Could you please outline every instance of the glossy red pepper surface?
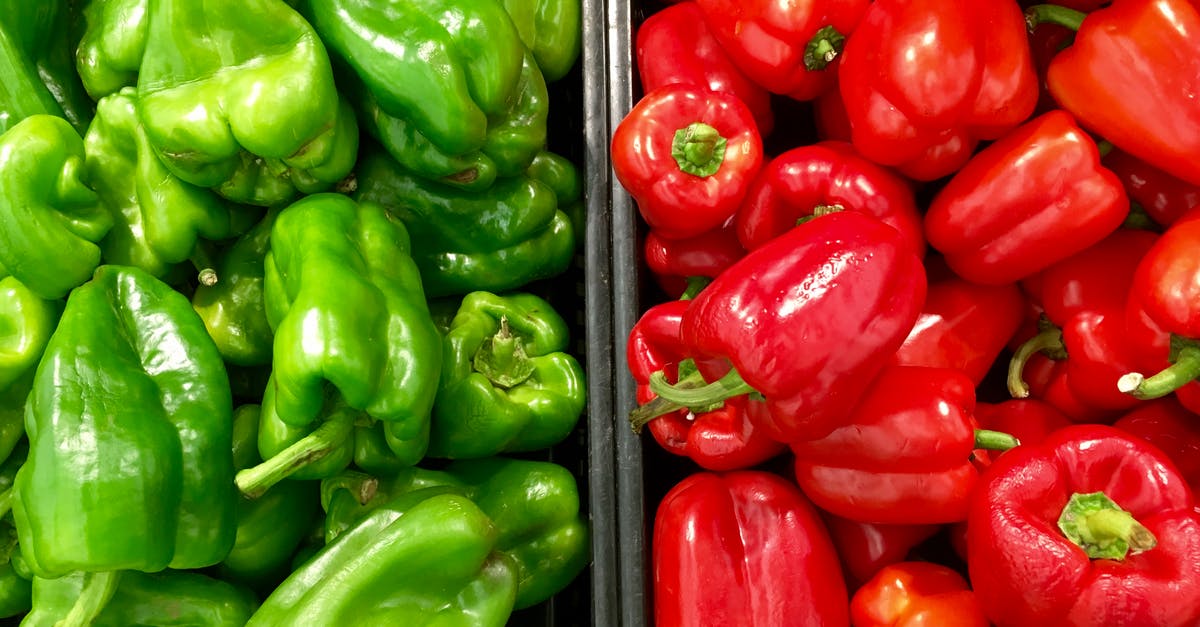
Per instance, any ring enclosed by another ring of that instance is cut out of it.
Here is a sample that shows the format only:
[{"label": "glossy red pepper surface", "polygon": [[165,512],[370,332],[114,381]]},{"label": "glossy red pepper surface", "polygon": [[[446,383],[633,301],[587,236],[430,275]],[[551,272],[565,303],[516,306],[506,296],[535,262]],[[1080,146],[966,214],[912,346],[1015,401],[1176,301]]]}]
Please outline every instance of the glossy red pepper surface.
[{"label": "glossy red pepper surface", "polygon": [[1116,148],[1103,158],[1103,164],[1118,176],[1132,201],[1137,202],[1153,221],[1164,227],[1168,226],[1193,207],[1200,205],[1200,184],[1188,183],[1157,168],[1144,161]]},{"label": "glossy red pepper surface", "polygon": [[738,240],[735,229],[730,225],[684,239],[670,239],[662,237],[653,231],[648,233],[644,242],[643,255],[646,265],[669,296],[677,298],[685,292],[688,286],[688,279],[699,277],[712,279],[747,253]]},{"label": "glossy red pepper surface", "polygon": [[1073,424],[1065,415],[1049,403],[1033,398],[1011,399],[997,403],[978,402],[975,408],[975,416],[980,428],[1007,433],[1019,439],[1022,445],[1035,445],[1046,439],[1052,433]]},{"label": "glossy red pepper surface", "polygon": [[842,563],[844,573],[852,589],[856,589],[886,566],[906,560],[912,549],[941,530],[941,525],[886,525],[854,521],[826,513],[822,516]]},{"label": "glossy red pepper surface", "polygon": [[1172,460],[1182,476],[1192,489],[1193,495],[1200,494],[1200,416],[1181,405],[1177,399],[1166,397],[1143,403],[1117,420],[1112,426],[1145,440],[1158,448]]},{"label": "glossy red pepper surface", "polygon": [[966,627],[988,627],[988,622],[966,581],[959,573],[945,566],[933,563],[912,561],[893,564],[882,569],[877,575],[856,591],[851,600],[851,618],[853,627],[926,627],[943,626]]}]

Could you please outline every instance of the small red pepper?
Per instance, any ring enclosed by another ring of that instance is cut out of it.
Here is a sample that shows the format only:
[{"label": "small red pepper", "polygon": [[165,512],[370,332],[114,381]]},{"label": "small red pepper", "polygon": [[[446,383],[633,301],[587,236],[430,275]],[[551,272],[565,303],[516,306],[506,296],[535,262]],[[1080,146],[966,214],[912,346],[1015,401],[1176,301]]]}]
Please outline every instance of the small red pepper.
[{"label": "small red pepper", "polygon": [[774,118],[768,91],[751,80],[737,68],[703,20],[702,14],[695,1],[685,1],[649,15],[637,29],[635,50],[638,74],[645,94],[661,86],[678,83],[704,86],[713,91],[733,93],[746,104],[753,113],[761,136],[766,137],[774,127]]},{"label": "small red pepper", "polygon": [[1195,626],[1200,619],[1200,519],[1193,509],[1193,497],[1186,484],[1164,454],[1140,439],[1108,426],[1077,425],[1057,431],[1039,445],[1018,447],[1003,454],[985,471],[972,501],[968,522],[968,562],[970,581],[987,617],[998,626],[1060,625],[1097,626],[1122,625]]},{"label": "small red pepper", "polygon": [[1086,404],[1079,399],[1068,379],[1069,365],[1068,360],[1054,360],[1039,352],[1030,357],[1023,368],[1023,380],[1028,386],[1029,394],[1027,398],[1040,400],[1052,406],[1075,423],[1100,423],[1109,424],[1119,415],[1119,411],[1106,410]]},{"label": "small red pepper", "polygon": [[1049,403],[1035,398],[1008,399],[998,403],[978,402],[975,409],[975,416],[980,428],[1007,433],[1018,439],[1022,445],[1037,445],[1053,433],[1072,424],[1068,417]]},{"label": "small red pepper", "polygon": [[1027,10],[1030,25],[1049,22],[1077,29],[1073,44],[1054,57],[1047,74],[1048,87],[1057,102],[1088,128],[1116,146],[1185,181],[1200,186],[1200,110],[1194,101],[1200,89],[1200,13],[1190,0],[1116,0],[1109,6],[1087,14],[1051,5],[1038,5]]},{"label": "small red pepper", "polygon": [[827,0],[823,2],[794,3],[789,0],[697,0],[708,26],[737,66],[750,78],[770,91],[800,100],[812,99],[831,88],[836,80],[838,60],[846,39],[858,24],[871,0]]},{"label": "small red pepper", "polygon": [[996,139],[1025,120],[1033,112],[1039,94],[1026,36],[1025,23],[1018,5],[1008,0],[878,0],[872,4],[846,45],[839,74],[839,87],[852,127],[853,143],[862,155],[881,164],[900,167],[905,174],[923,181],[947,176],[966,163],[980,139]]},{"label": "small red pepper", "polygon": [[822,514],[833,543],[841,560],[848,584],[853,588],[859,587],[886,566],[906,560],[912,549],[937,533],[942,527],[938,525],[884,525],[854,521],[827,513]]},{"label": "small red pepper", "polygon": [[1103,158],[1103,164],[1118,176],[1132,201],[1136,202],[1156,224],[1167,227],[1193,207],[1200,205],[1200,185],[1189,183],[1156,168],[1145,161],[1118,149],[1115,149]]},{"label": "small red pepper", "polygon": [[924,219],[928,243],[943,253],[949,266],[962,277],[981,284],[1002,284],[1017,281],[1102,240],[1122,223],[1129,211],[1128,199],[1116,175],[1101,166],[1097,145],[1062,111],[1051,112],[1032,120],[996,141],[970,160],[935,197]]},{"label": "small red pepper", "polygon": [[652,552],[654,618],[657,625],[677,627],[710,627],[716,625],[771,625],[783,627],[831,627],[848,625],[849,600],[836,554],[818,514],[796,486],[776,475],[759,471],[734,471],[726,474],[700,473],[689,476],[671,489],[659,504],[654,521]]},{"label": "small red pepper", "polygon": [[854,593],[851,603],[851,620],[853,627],[918,627],[927,626],[990,627],[978,602],[962,575],[945,566],[928,562],[911,561],[889,565]]},{"label": "small red pepper", "polygon": [[1200,416],[1186,408],[1171,396],[1143,403],[1117,420],[1112,426],[1145,440],[1158,448],[1173,461],[1181,475],[1191,488],[1194,494],[1200,494]]},{"label": "small red pepper", "polygon": [[690,85],[673,84],[664,86],[645,95],[621,121],[613,134],[611,155],[615,176],[637,203],[642,218],[663,237],[676,238],[692,237],[721,226],[735,213],[763,160],[761,139],[750,110],[734,95]]},{"label": "small red pepper", "polygon": [[1018,444],[1010,435],[978,430],[973,414],[975,399],[974,383],[963,373],[954,369],[901,366],[890,366],[880,374],[842,425],[822,439],[790,443],[795,456],[795,480],[814,503],[826,511],[851,520],[887,524],[939,524],[965,520],[968,499],[979,477],[971,459],[976,448],[1005,449]]},{"label": "small red pepper", "polygon": [[686,407],[703,408],[729,397],[750,393],[763,394],[769,413],[758,425],[773,439],[784,442],[823,437],[841,424],[915,323],[927,290],[923,265],[899,231],[865,214],[845,210],[821,216],[799,225],[749,253],[727,269],[695,297],[683,316],[681,334],[689,353],[699,358],[725,358],[734,366],[724,378],[694,390],[667,383],[663,374],[651,378],[651,386],[660,398],[631,412],[630,421],[636,424],[652,416]]},{"label": "small red pepper", "polygon": [[832,141],[789,149],[767,162],[757,176],[736,216],[738,237],[745,248],[753,250],[795,226],[799,220],[834,211],[853,210],[869,214],[901,232],[919,256],[924,256],[925,248],[921,219],[911,187],[902,177],[858,155],[849,143]]}]

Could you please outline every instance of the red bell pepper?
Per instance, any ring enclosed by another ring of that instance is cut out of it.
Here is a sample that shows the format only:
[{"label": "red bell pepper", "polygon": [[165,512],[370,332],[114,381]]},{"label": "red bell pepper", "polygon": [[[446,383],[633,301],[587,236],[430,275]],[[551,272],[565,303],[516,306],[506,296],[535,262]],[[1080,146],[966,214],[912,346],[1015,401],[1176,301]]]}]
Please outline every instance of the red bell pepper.
[{"label": "red bell pepper", "polygon": [[676,238],[692,237],[721,226],[735,213],[762,162],[762,142],[750,110],[734,95],[689,85],[674,84],[661,87],[645,95],[621,121],[613,134],[611,154],[615,176],[637,203],[644,220],[663,237]]},{"label": "red bell pepper", "polygon": [[928,562],[909,561],[887,566],[854,593],[851,603],[851,619],[853,627],[920,627],[924,626],[989,627],[980,605],[961,574],[945,566]]},{"label": "red bell pepper", "polygon": [[[695,413],[686,409],[656,417],[648,423],[652,436],[668,452],[689,458],[703,468],[716,471],[732,470],[754,466],[781,453],[785,446],[766,437],[748,418],[747,411],[766,411],[759,402],[748,408],[745,396],[727,400],[719,406]],[[697,363],[687,354],[680,337],[680,322],[689,302],[680,300],[658,304],[646,311],[632,329],[627,344],[627,361],[632,375],[637,382],[637,398],[639,403],[649,402],[655,397],[648,385],[650,375],[655,371],[697,369],[721,375],[728,364]]]},{"label": "red bell pepper", "polygon": [[1164,227],[1169,226],[1181,216],[1193,207],[1200,205],[1200,185],[1189,183],[1156,168],[1145,161],[1118,149],[1114,150],[1103,158],[1103,164],[1118,176],[1132,201],[1136,202],[1155,223]]},{"label": "red bell pepper", "polygon": [[1184,407],[1173,397],[1165,397],[1144,403],[1118,419],[1112,426],[1145,440],[1158,448],[1172,460],[1183,478],[1195,494],[1200,494],[1200,416]]},{"label": "red bell pepper", "polygon": [[708,26],[737,66],[750,78],[770,91],[800,100],[812,99],[831,88],[835,83],[839,56],[847,38],[858,24],[871,0],[827,0],[823,2],[794,3],[788,0],[697,0]]},{"label": "red bell pepper", "polygon": [[774,121],[769,91],[751,80],[737,68],[705,23],[701,12],[695,1],[686,1],[663,9],[647,17],[637,29],[635,53],[638,73],[644,93],[648,93],[662,86],[675,83],[704,86],[713,91],[733,93],[746,104],[753,113],[761,136],[766,137],[773,130]]},{"label": "red bell pepper", "polygon": [[671,298],[678,298],[688,290],[689,280],[712,279],[747,253],[738,240],[735,229],[730,225],[686,239],[666,239],[653,230],[647,234],[644,244],[644,260],[660,286]]},{"label": "red bell pepper", "polygon": [[911,187],[902,177],[858,155],[847,142],[823,142],[790,149],[767,162],[757,176],[736,216],[737,233],[742,245],[749,250],[757,248],[796,225],[798,221],[818,214],[848,209],[866,213],[899,230],[919,256],[924,256],[925,248],[921,219]]},{"label": "red bell pepper", "polygon": [[1023,380],[1029,390],[1028,399],[1037,399],[1050,405],[1076,423],[1099,423],[1110,424],[1121,412],[1098,408],[1083,402],[1077,397],[1073,386],[1068,380],[1070,365],[1068,360],[1054,360],[1039,352],[1032,355],[1025,364],[1023,371]]},{"label": "red bell pepper", "polygon": [[912,330],[892,359],[894,364],[960,369],[978,386],[1021,324],[1026,308],[1025,297],[1015,284],[985,287],[954,276],[938,280],[930,280],[924,307]]},{"label": "red bell pepper", "polygon": [[836,553],[814,508],[795,485],[776,475],[759,471],[734,471],[726,474],[700,473],[688,477],[671,489],[659,504],[654,521],[652,555],[654,617],[656,625],[678,627],[710,627],[716,625],[770,625],[782,627],[831,627],[848,625],[848,597]]},{"label": "red bell pepper", "polygon": [[795,478],[808,497],[822,509],[851,520],[887,524],[939,524],[965,520],[968,499],[979,477],[971,458],[976,448],[1005,449],[1018,443],[1009,435],[978,430],[973,414],[975,399],[974,383],[963,373],[953,369],[899,366],[890,366],[880,374],[842,425],[824,438],[790,444],[795,455]]},{"label": "red bell pepper", "polygon": [[1200,89],[1200,11],[1189,0],[1116,0],[1109,6],[1086,14],[1051,5],[1039,5],[1028,9],[1030,24],[1049,22],[1078,29],[1073,44],[1053,58],[1046,80],[1054,99],[1083,125],[1125,151],[1185,181],[1200,185],[1200,112],[1194,101]]},{"label": "red bell pepper", "polygon": [[1049,403],[1035,398],[1007,399],[998,403],[977,402],[974,414],[980,428],[1007,433],[1018,439],[1022,445],[1037,445],[1053,433],[1072,424],[1068,417]]},{"label": "red bell pepper", "polygon": [[883,165],[900,166],[905,174],[923,181],[944,177],[965,164],[980,139],[996,139],[1022,122],[1033,112],[1039,94],[1020,8],[1010,0],[878,0],[872,4],[846,45],[839,74],[839,88],[851,122],[854,146],[866,157]]},{"label": "red bell pepper", "polygon": [[968,522],[968,564],[971,583],[987,617],[999,626],[1059,625],[1098,626],[1122,625],[1195,626],[1200,620],[1200,519],[1193,509],[1193,497],[1186,484],[1164,454],[1140,439],[1108,426],[1075,425],[1056,432],[1039,445],[1018,447],[1000,456],[985,472],[971,504]]},{"label": "red bell pepper", "polygon": [[1096,144],[1061,110],[1040,116],[1009,133],[979,153],[938,192],[925,216],[926,235],[930,245],[943,253],[949,266],[960,276],[974,282],[993,285],[1014,282],[1097,243],[1121,225],[1129,211],[1128,199],[1116,175],[1101,166]]},{"label": "red bell pepper", "polygon": [[941,525],[884,525],[854,521],[823,512],[822,516],[841,561],[848,584],[853,588],[858,588],[886,566],[906,560],[913,548],[933,536],[941,529]]},{"label": "red bell pepper", "polygon": [[922,264],[899,231],[865,214],[844,210],[814,218],[773,239],[729,267],[694,299],[683,316],[681,334],[689,353],[699,358],[724,358],[733,365],[728,375],[701,388],[689,389],[666,383],[664,374],[651,377],[651,387],[660,398],[631,412],[632,423],[685,407],[706,407],[726,398],[754,392],[763,395],[769,411],[758,424],[773,439],[784,442],[823,437],[840,424],[913,326],[925,297],[926,282]]}]

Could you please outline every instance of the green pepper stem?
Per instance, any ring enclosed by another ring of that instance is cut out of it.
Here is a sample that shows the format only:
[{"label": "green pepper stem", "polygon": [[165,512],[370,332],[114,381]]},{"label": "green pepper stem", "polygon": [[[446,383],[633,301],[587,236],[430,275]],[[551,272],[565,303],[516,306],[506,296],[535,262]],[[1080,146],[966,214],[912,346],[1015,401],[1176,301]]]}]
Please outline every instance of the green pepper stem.
[{"label": "green pepper stem", "polygon": [[974,435],[975,448],[978,449],[1000,451],[1005,451],[1020,445],[1019,439],[1012,435],[1007,433],[996,431],[980,429],[976,429]]},{"label": "green pepper stem", "polygon": [[215,269],[216,265],[208,245],[202,240],[197,242],[189,259],[197,271],[197,280],[202,285],[211,287],[218,282],[218,275]]},{"label": "green pepper stem", "polygon": [[1032,32],[1038,25],[1046,23],[1059,25],[1077,32],[1087,16],[1084,12],[1052,4],[1041,4],[1028,7],[1025,11],[1025,17],[1027,28]]},{"label": "green pepper stem", "polygon": [[1169,394],[1200,377],[1200,346],[1190,344],[1181,347],[1175,357],[1174,363],[1150,377],[1137,372],[1131,372],[1120,377],[1117,384],[1118,390],[1142,400],[1148,400],[1162,397]]},{"label": "green pepper stem", "polygon": [[1144,230],[1154,232],[1162,232],[1162,227],[1154,221],[1142,205],[1134,201],[1131,201],[1129,211],[1120,228],[1132,230]]},{"label": "green pepper stem", "polygon": [[686,279],[686,288],[679,298],[679,300],[691,300],[702,290],[709,285],[712,281],[711,277],[699,276],[688,276]]},{"label": "green pepper stem", "polygon": [[719,170],[724,158],[727,141],[713,126],[700,122],[695,122],[676,131],[672,145],[672,155],[681,171],[700,177],[712,176]]},{"label": "green pepper stem", "polygon": [[253,467],[239,471],[234,478],[238,489],[248,498],[257,499],[274,485],[285,479],[300,469],[324,457],[345,443],[352,433],[354,423],[353,418],[343,411],[327,419],[311,433],[297,441],[269,459]]},{"label": "green pepper stem", "polygon": [[664,371],[657,371],[650,376],[649,383],[650,389],[659,397],[652,401],[630,412],[629,420],[635,433],[639,433],[641,428],[654,418],[683,409],[695,411],[710,411],[729,398],[757,392],[753,387],[746,383],[736,369],[732,369],[725,375],[716,381],[706,384],[698,372],[674,384],[668,383]]},{"label": "green pepper stem", "polygon": [[1017,349],[1010,361],[1007,376],[1007,386],[1011,396],[1015,398],[1024,398],[1029,397],[1030,391],[1028,384],[1023,380],[1023,371],[1029,359],[1035,354],[1040,352],[1049,354],[1053,357],[1057,357],[1060,352],[1065,351],[1061,330],[1056,327],[1051,326],[1044,329],[1024,343]]},{"label": "green pepper stem", "polygon": [[120,578],[121,571],[106,571],[83,574],[84,581],[80,595],[64,618],[56,623],[56,627],[84,627],[91,625],[111,599],[117,588]]},{"label": "green pepper stem", "polygon": [[1103,492],[1073,494],[1063,509],[1058,522],[1059,527],[1066,537],[1085,551],[1091,559],[1124,559],[1131,550],[1135,554],[1155,548],[1157,541],[1153,533],[1136,520],[1131,513],[1122,509]]},{"label": "green pepper stem", "polygon": [[473,359],[473,368],[483,375],[496,386],[507,389],[513,388],[529,379],[535,370],[533,362],[527,356],[522,339],[512,333],[507,316],[501,315],[499,322],[499,330],[479,347]]},{"label": "green pepper stem", "polygon": [[821,71],[838,58],[844,48],[846,37],[832,25],[827,25],[818,30],[806,45],[803,60],[805,68],[810,71]]}]

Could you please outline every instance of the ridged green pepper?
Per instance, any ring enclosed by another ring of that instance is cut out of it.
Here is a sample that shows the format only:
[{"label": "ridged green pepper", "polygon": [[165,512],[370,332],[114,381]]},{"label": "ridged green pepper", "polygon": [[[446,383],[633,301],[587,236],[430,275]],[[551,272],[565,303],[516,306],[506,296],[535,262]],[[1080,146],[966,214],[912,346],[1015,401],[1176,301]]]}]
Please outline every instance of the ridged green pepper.
[{"label": "ridged green pepper", "polygon": [[332,543],[376,509],[406,495],[430,489],[449,489],[470,498],[493,522],[498,532],[496,549],[512,558],[518,569],[519,581],[515,608],[520,609],[540,603],[567,586],[586,566],[590,558],[590,541],[587,523],[579,511],[579,495],[575,479],[564,467],[552,463],[495,457],[484,459],[455,461],[439,472],[415,467],[402,472],[392,479],[380,479],[352,471],[322,482],[321,499],[326,511],[326,540]]},{"label": "ridged green pepper", "polygon": [[482,290],[500,292],[519,288],[535,280],[556,276],[568,268],[573,258],[575,243],[573,228],[566,214],[559,209],[557,196],[551,187],[527,175],[499,179],[485,192],[473,192],[427,180],[407,173],[386,153],[374,151],[363,156],[356,167],[357,199],[381,204],[403,221],[412,237],[414,258],[420,271],[426,295],[434,297]]},{"label": "ridged green pepper", "polygon": [[73,290],[37,369],[25,416],[31,454],[17,476],[13,511],[25,561],[38,576],[55,577],[77,570],[93,572],[129,569],[152,572],[168,568],[195,568],[216,564],[231,550],[236,529],[231,426],[232,400],[220,356],[187,298],[138,268],[101,265],[91,281]]},{"label": "ridged green pepper", "polygon": [[146,44],[138,77],[139,117],[152,144],[169,171],[193,185],[212,188],[233,201],[266,206],[280,204],[300,192],[309,193],[327,189],[350,172],[357,155],[358,131],[351,108],[339,97],[326,49],[310,25],[283,0],[157,0],[148,4]]},{"label": "ridged green pepper", "polygon": [[565,351],[569,344],[568,326],[547,301],[532,294],[516,293],[500,296],[487,292],[474,292],[465,296],[445,338],[442,376],[434,406],[428,456],[461,459],[486,457],[504,452],[524,452],[547,448],[565,439],[575,427],[586,403],[586,386],[582,366]]},{"label": "ridged green pepper", "polygon": [[496,177],[520,174],[545,143],[549,103],[545,80],[504,7],[496,0],[404,2],[374,2],[370,0],[305,0],[299,4],[334,56],[349,66],[340,80],[346,84],[367,132],[378,139],[404,167],[422,177],[475,189],[487,189]]},{"label": "ridged green pepper", "polygon": [[113,219],[100,203],[96,193],[84,182],[84,144],[78,133],[62,118],[49,115],[34,115],[21,121],[0,136],[0,213],[0,265],[37,295],[49,300],[61,298],[76,286],[88,280],[100,262],[101,252],[97,244],[112,227]]},{"label": "ridged green pepper", "polygon": [[84,132],[92,116],[92,103],[85,93],[75,72],[69,26],[71,14],[67,0],[43,0],[35,3],[25,0],[0,0],[0,15],[5,16],[0,26],[0,134],[28,116],[39,114],[48,114],[64,118],[80,133]]},{"label": "ridged green pepper", "polygon": [[103,573],[72,573],[57,579],[35,578],[32,586],[33,608],[20,625],[24,627],[55,627],[61,625],[88,625],[92,627],[128,627],[132,625],[153,625],[157,627],[240,627],[245,625],[257,607],[257,602],[249,591],[226,582],[191,572],[167,571],[149,574],[135,571],[119,571]]},{"label": "ridged green pepper", "polygon": [[582,8],[580,0],[503,0],[503,4],[518,30],[522,40],[530,50],[547,82],[557,81],[568,73],[581,53],[582,43]]},{"label": "ridged green pepper", "polygon": [[436,489],[407,494],[372,511],[301,566],[269,596],[248,623],[248,627],[357,624],[380,625],[426,625],[474,627],[503,626],[511,614],[517,588],[517,571],[510,558],[496,551],[498,530],[480,508],[463,496]]},{"label": "ridged green pepper", "polygon": [[127,86],[135,86],[145,50],[147,30],[147,9],[149,0],[89,0],[82,11],[85,24],[84,32],[75,53],[75,66],[84,87],[91,98],[96,101]]}]

